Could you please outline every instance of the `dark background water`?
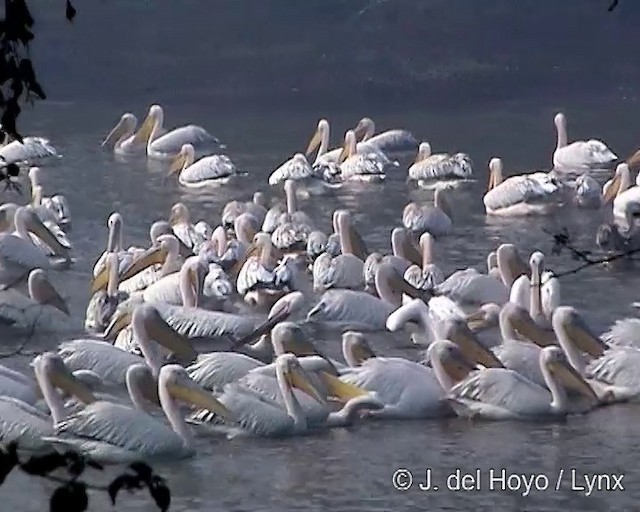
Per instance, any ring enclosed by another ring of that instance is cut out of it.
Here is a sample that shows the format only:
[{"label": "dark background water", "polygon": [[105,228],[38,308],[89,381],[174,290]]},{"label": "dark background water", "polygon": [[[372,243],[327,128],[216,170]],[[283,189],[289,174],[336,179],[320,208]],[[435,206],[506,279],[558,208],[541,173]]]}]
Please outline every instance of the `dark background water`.
[{"label": "dark background water", "polygon": [[[72,26],[64,20],[64,2],[30,1],[38,32],[33,51],[39,77],[50,98],[21,116],[23,132],[49,136],[66,158],[44,172],[45,190],[63,192],[69,200],[75,225],[70,235],[78,262],[69,272],[53,275],[79,323],[87,303],[89,271],[105,244],[107,215],[116,209],[125,217],[125,244],[145,244],[150,223],[167,215],[172,202],[186,201],[195,218],[217,223],[222,206],[232,198],[248,199],[256,188],[268,190],[267,176],[276,165],[304,147],[320,116],[332,120],[332,144],[365,113],[376,120],[380,128],[407,127],[439,151],[467,150],[473,158],[478,182],[454,193],[455,233],[436,245],[437,258],[447,272],[470,266],[482,267],[487,252],[506,240],[520,245],[525,254],[538,247],[548,253],[552,243],[542,229],[567,225],[579,245],[592,247],[595,229],[608,213],[565,210],[552,219],[486,219],[481,202],[488,158],[502,155],[508,173],[549,167],[555,140],[552,117],[560,108],[568,114],[570,139],[601,138],[621,157],[640,146],[637,93],[640,2],[621,0],[617,10],[607,14],[608,0],[389,0],[385,2],[350,0],[181,0],[75,0],[79,15]],[[631,510],[640,495],[637,440],[638,409],[631,405],[599,410],[588,416],[553,425],[472,424],[465,421],[373,423],[312,437],[279,441],[199,439],[196,459],[157,468],[170,479],[176,511],[338,510],[342,511],[437,510]],[[142,117],[150,104],[158,102],[165,108],[167,127],[192,122],[205,126],[227,143],[229,156],[253,177],[235,188],[193,193],[165,178],[165,169],[141,159],[120,163],[97,144],[125,110]],[[406,186],[404,166],[384,187],[346,188],[327,200],[301,204],[327,230],[332,208],[349,207],[371,249],[389,251],[389,230],[400,222],[401,208],[410,200],[429,201],[432,194]],[[563,302],[579,306],[596,329],[603,330],[615,319],[630,314],[640,282],[635,271],[612,272],[592,268],[563,280]],[[560,490],[537,491],[528,496],[486,488],[489,468],[546,475],[554,486],[559,470],[585,472],[625,472],[625,491],[586,497],[569,490],[570,478],[566,475]],[[399,466],[416,471],[416,480],[430,466],[439,482],[457,467],[467,472],[483,469],[480,491],[427,493],[394,491],[390,477]],[[41,511],[50,485],[15,474],[0,489],[6,509]],[[417,357],[401,336],[382,334],[371,339],[378,352]],[[119,510],[153,510],[146,496],[124,497]],[[570,268],[574,263],[563,255],[548,257],[554,269]],[[338,339],[317,340],[329,354],[339,356]],[[34,340],[35,348],[55,348],[60,336]],[[105,497],[97,495],[91,510],[112,510]],[[25,359],[12,361],[24,368]]]}]

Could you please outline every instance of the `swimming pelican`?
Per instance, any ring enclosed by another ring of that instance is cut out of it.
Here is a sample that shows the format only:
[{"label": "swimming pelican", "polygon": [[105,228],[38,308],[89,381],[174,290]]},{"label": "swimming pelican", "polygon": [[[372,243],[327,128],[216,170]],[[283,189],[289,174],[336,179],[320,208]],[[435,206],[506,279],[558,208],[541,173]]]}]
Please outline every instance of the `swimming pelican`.
[{"label": "swimming pelican", "polygon": [[418,151],[415,161],[408,169],[408,179],[417,181],[419,187],[428,188],[432,188],[438,183],[443,182],[453,185],[457,184],[461,180],[466,180],[470,178],[473,173],[471,160],[468,154],[462,153],[457,153],[450,155],[445,153],[439,154],[431,154],[431,145],[427,142],[421,142]]},{"label": "swimming pelican", "polygon": [[72,330],[77,327],[70,317],[67,304],[47,278],[42,269],[34,269],[29,272],[28,281],[28,297],[12,288],[0,292],[0,317],[11,322],[13,326],[29,329],[40,332],[55,332],[63,330]]},{"label": "swimming pelican", "polygon": [[[232,411],[233,416],[240,425],[241,432],[264,437],[275,437],[290,436],[308,433],[312,428],[340,427],[352,424],[363,409],[379,409],[382,405],[377,398],[356,387],[341,382],[336,378],[326,373],[321,374],[325,384],[336,394],[341,394],[346,389],[352,396],[340,411],[330,412],[324,397],[313,383],[295,355],[288,353],[277,356],[275,363],[276,378],[252,370],[237,383],[227,384],[217,397],[219,401]],[[216,419],[209,414],[198,412],[191,417],[196,423],[206,423]]]},{"label": "swimming pelican", "polygon": [[360,143],[375,147],[386,153],[400,153],[414,151],[418,145],[418,142],[411,132],[401,129],[392,129],[375,135],[375,123],[370,117],[364,117],[358,123],[354,129],[357,138],[362,136]]},{"label": "swimming pelican", "polygon": [[120,149],[126,148],[126,152],[130,152],[130,148],[135,148],[146,145],[146,152],[149,157],[160,159],[172,159],[176,157],[184,144],[191,144],[196,147],[220,142],[217,138],[209,134],[205,129],[195,125],[189,125],[177,128],[161,135],[162,131],[164,115],[162,108],[158,105],[152,105],[145,119],[137,132],[131,139],[122,140],[123,131],[130,127],[135,118],[128,117],[123,122],[124,116],[107,138],[103,144],[116,143],[120,142]]},{"label": "swimming pelican", "polygon": [[[44,439],[54,443],[77,450],[97,461],[118,463],[135,461],[140,459],[177,458],[189,457],[195,453],[192,436],[179,409],[177,400],[207,409],[226,418],[230,418],[229,412],[225,406],[191,380],[184,369],[178,365],[171,364],[161,367],[158,377],[158,392],[163,410],[171,426],[167,426],[145,412],[138,409],[106,401],[97,401],[56,423],[56,435]],[[130,390],[131,399],[135,403],[141,401],[134,390]],[[47,398],[47,402],[52,410],[59,406]]]},{"label": "swimming pelican", "polygon": [[640,173],[635,186],[630,187],[630,173],[627,163],[621,163],[616,169],[614,176],[603,188],[603,203],[606,204],[613,200],[613,209],[614,221],[621,224],[627,229],[633,227],[629,220],[629,216],[634,217],[640,210]]},{"label": "swimming pelican", "polygon": [[496,215],[516,215],[547,214],[557,206],[559,186],[556,180],[547,173],[541,172],[513,176],[503,179],[503,168],[501,158],[492,158],[489,164],[490,173],[488,191],[483,197],[486,213]]},{"label": "swimming pelican", "polygon": [[560,344],[574,368],[586,378],[603,403],[621,402],[637,398],[640,394],[640,374],[638,370],[640,363],[640,350],[634,347],[626,346],[608,346],[591,331],[577,311],[573,307],[562,306],[555,310],[553,316],[553,327]]},{"label": "swimming pelican", "polygon": [[385,170],[388,165],[397,165],[397,161],[393,164],[382,152],[371,152],[367,149],[367,153],[358,153],[356,145],[356,138],[353,130],[346,131],[343,147],[337,161],[340,168],[340,175],[343,180],[348,181],[358,181],[375,183],[383,181],[386,177]]},{"label": "swimming pelican", "polygon": [[131,113],[124,113],[116,125],[106,137],[101,144],[102,147],[113,148],[114,153],[118,155],[129,155],[143,152],[145,148],[143,141],[135,140],[136,128],[138,122],[136,116]]},{"label": "swimming pelican", "polygon": [[406,205],[403,211],[402,220],[404,226],[418,237],[426,231],[436,238],[450,234],[452,227],[452,212],[443,190],[437,188],[434,193],[433,205],[421,206],[413,202]]},{"label": "swimming pelican", "polygon": [[14,233],[0,233],[0,284],[9,287],[26,278],[31,271],[37,268],[47,270],[54,267],[42,250],[37,247],[32,240],[30,233],[34,234],[54,250],[55,254],[65,258],[65,262],[69,261],[69,249],[64,247],[40,221],[35,214],[25,207],[18,207],[15,211],[13,221],[15,229]]},{"label": "swimming pelican", "polygon": [[329,290],[324,293],[319,302],[307,313],[307,320],[311,322],[319,322],[332,326],[349,328],[357,330],[368,331],[384,330],[386,326],[386,321],[389,314],[402,304],[402,292],[415,298],[422,298],[422,293],[406,282],[388,262],[381,262],[376,269],[375,283],[378,297],[374,297],[369,292],[348,290]]},{"label": "swimming pelican", "polygon": [[566,116],[562,113],[557,113],[554,119],[554,123],[557,131],[557,146],[553,156],[553,161],[554,169],[562,171],[573,171],[578,172],[591,169],[605,169],[618,158],[602,141],[593,139],[586,141],[578,141],[568,144]]},{"label": "swimming pelican", "polygon": [[[67,228],[71,227],[71,216],[69,207],[66,196],[59,194],[49,197],[44,196],[41,188],[40,173],[40,167],[30,167],[28,175],[31,184],[32,194],[32,206],[38,210],[43,208],[47,213],[46,218],[52,220],[61,227]],[[43,216],[39,215],[44,222]]]},{"label": "swimming pelican", "polygon": [[385,406],[380,410],[371,412],[370,416],[388,419],[419,419],[449,416],[454,414],[446,399],[446,393],[454,383],[465,378],[475,367],[467,362],[458,346],[448,340],[439,340],[433,342],[427,351],[432,367],[397,357],[376,357],[367,359],[358,366],[346,370],[340,375],[340,380],[372,392]]},{"label": "swimming pelican", "polygon": [[232,177],[242,175],[228,156],[219,154],[207,156],[195,161],[195,150],[192,144],[184,144],[181,149],[179,154],[171,165],[170,174],[179,173],[179,183],[187,187],[191,187],[196,188],[210,186],[216,186],[227,183]]},{"label": "swimming pelican", "polygon": [[540,350],[539,363],[546,382],[546,388],[534,383],[515,371],[503,368],[490,368],[474,371],[464,380],[451,388],[448,396],[459,416],[477,417],[493,420],[528,420],[549,417],[562,417],[568,415],[569,407],[565,386],[575,389],[585,396],[594,406],[598,403],[598,399],[591,387],[568,362],[562,350],[556,346],[549,346]]},{"label": "swimming pelican", "polygon": [[307,236],[312,230],[313,223],[308,215],[303,211],[298,209],[296,193],[296,181],[289,179],[284,182],[284,188],[286,196],[287,211],[280,216],[278,223],[272,234],[272,242],[276,248],[285,253],[289,251],[293,252],[302,250],[306,246]]},{"label": "swimming pelican", "polygon": [[9,142],[9,136],[5,133],[4,141],[0,149],[0,159],[6,164],[12,163],[23,164],[43,163],[48,159],[55,158],[57,159],[62,157],[48,139],[41,137],[24,137],[22,141],[14,140]]}]

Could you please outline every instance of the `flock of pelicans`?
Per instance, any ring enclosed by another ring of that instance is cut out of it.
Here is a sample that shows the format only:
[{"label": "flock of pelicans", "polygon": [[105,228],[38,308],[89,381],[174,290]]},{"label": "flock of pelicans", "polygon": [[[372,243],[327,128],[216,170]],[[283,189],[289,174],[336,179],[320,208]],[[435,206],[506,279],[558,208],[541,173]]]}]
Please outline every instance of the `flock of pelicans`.
[{"label": "flock of pelicans", "polygon": [[[256,192],[250,202],[229,201],[214,228],[204,220],[194,224],[185,204],[175,203],[168,218],[151,225],[149,247],[124,247],[122,216],[115,211],[109,218],[107,247],[94,266],[84,328],[94,337],[61,341],[56,351],[41,353],[31,362],[32,376],[0,365],[0,440],[17,440],[22,448],[37,451],[73,448],[102,461],[120,462],[153,457],[175,458],[194,454],[194,434],[288,436],[378,419],[425,419],[451,415],[498,420],[525,420],[564,416],[636,397],[640,392],[640,319],[620,319],[602,337],[594,334],[578,311],[560,303],[560,282],[544,268],[544,255],[539,251],[522,260],[514,244],[502,244],[488,256],[485,273],[469,267],[445,277],[434,259],[434,244],[449,233],[453,222],[445,193],[474,177],[468,154],[431,154],[430,146],[402,129],[376,134],[373,120],[365,118],[345,134],[343,147],[330,151],[329,122],[320,119],[305,154],[297,153],[272,173],[268,184],[284,188],[285,202],[268,203],[264,192]],[[0,157],[27,166],[33,198],[25,207],[10,202],[0,206],[0,320],[9,328],[62,332],[71,324],[66,304],[47,276],[52,270],[63,271],[74,262],[65,231],[71,227],[68,203],[63,196],[46,197],[40,181],[41,166],[58,154],[45,138],[27,137],[23,143],[5,141]],[[613,201],[613,230],[621,244],[634,239],[634,213],[640,202],[640,184],[630,184],[635,158],[620,164],[602,189],[594,177],[617,164],[617,157],[599,140],[568,142],[564,114],[555,115],[558,138],[551,171],[504,177],[500,159],[491,159],[485,204],[487,215],[547,214],[570,197],[577,207],[601,207]],[[407,204],[400,225],[391,231],[389,254],[369,251],[348,210],[336,210],[332,216],[333,233],[321,232],[299,205],[300,195],[328,194],[351,181],[380,182],[399,165],[392,156],[417,151],[407,176],[419,186],[435,189],[433,205]],[[221,186],[241,174],[228,156],[213,153],[196,160],[196,154],[220,141],[193,124],[169,131],[163,130],[163,110],[154,104],[139,129],[134,115],[125,114],[102,144],[118,154],[142,154],[166,161],[184,187]],[[398,331],[427,351],[422,362],[376,354],[367,342],[367,332]],[[344,362],[330,359],[310,339],[341,335]]]}]

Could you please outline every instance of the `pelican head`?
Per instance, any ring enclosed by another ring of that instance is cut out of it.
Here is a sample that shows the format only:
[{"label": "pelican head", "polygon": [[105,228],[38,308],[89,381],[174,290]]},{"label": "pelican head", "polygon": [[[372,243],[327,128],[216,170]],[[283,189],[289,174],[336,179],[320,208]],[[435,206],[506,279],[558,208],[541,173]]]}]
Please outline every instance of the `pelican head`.
[{"label": "pelican head", "polygon": [[464,355],[460,347],[451,341],[446,340],[437,340],[429,345],[426,355],[433,369],[441,367],[453,382],[458,382],[466,378],[470,372],[478,369]]},{"label": "pelican head", "polygon": [[343,356],[348,365],[352,367],[360,366],[365,360],[377,357],[366,340],[365,336],[361,332],[351,331],[347,331],[342,334],[342,346]]},{"label": "pelican head", "polygon": [[33,300],[42,305],[49,305],[69,316],[69,311],[66,303],[48,279],[43,269],[34,269],[29,273],[28,282],[28,286],[29,294]]},{"label": "pelican head", "polygon": [[477,332],[497,326],[499,321],[499,315],[501,310],[500,306],[494,303],[488,303],[482,305],[480,308],[466,317],[466,321],[468,326],[473,333]]},{"label": "pelican head", "polygon": [[329,122],[325,119],[320,119],[318,123],[317,128],[309,143],[305,153],[307,157],[310,155],[316,150],[323,140],[327,140],[328,142],[330,131]]},{"label": "pelican head", "polygon": [[[162,367],[159,373],[158,380],[158,386],[161,403],[165,403],[168,397],[196,407],[205,409],[226,419],[233,420],[233,414],[209,392],[194,382],[189,376],[187,372],[182,366],[175,364],[169,364]],[[165,395],[164,390],[166,390],[170,396]]]},{"label": "pelican head", "polygon": [[490,191],[502,182],[503,176],[503,166],[501,158],[492,158],[489,163],[489,178],[488,191]]},{"label": "pelican head", "polygon": [[516,247],[512,244],[501,244],[496,251],[497,264],[503,282],[506,286],[511,287],[516,278],[524,274],[529,274],[530,270],[527,266],[521,259],[518,254]]},{"label": "pelican head", "polygon": [[499,359],[492,352],[482,345],[467,325],[465,319],[461,318],[452,317],[443,322],[442,330],[443,338],[448,339],[455,343],[469,360],[488,368],[491,367],[501,367],[503,366]]},{"label": "pelican head", "polygon": [[177,256],[179,251],[178,239],[174,235],[166,234],[156,237],[157,244],[151,247],[135,258],[132,262],[121,274],[118,278],[122,281],[129,279],[149,267],[156,264],[163,264],[170,254]]},{"label": "pelican head", "polygon": [[345,133],[345,137],[343,147],[338,159],[337,163],[340,164],[344,162],[348,158],[356,154],[356,136],[353,130],[349,130]]},{"label": "pelican head", "polygon": [[272,342],[275,354],[280,355],[286,353],[291,353],[300,357],[314,355],[321,355],[311,341],[307,339],[302,330],[296,323],[284,321],[276,324],[271,333]]},{"label": "pelican head", "polygon": [[294,387],[306,393],[320,403],[325,403],[324,399],[315,386],[311,382],[302,366],[295,355],[290,353],[278,355],[275,361],[276,373],[280,386],[284,386],[288,389],[283,389],[283,395],[290,393]]},{"label": "pelican head", "polygon": [[532,274],[532,278],[536,272],[539,277],[544,268],[544,255],[541,251],[536,251],[530,256],[529,263]]},{"label": "pelican head", "polygon": [[599,399],[592,388],[576,370],[570,365],[564,352],[557,346],[549,346],[542,349],[540,353],[540,365],[544,368],[563,384],[565,388],[574,390],[585,396],[595,404],[599,403]]},{"label": "pelican head", "polygon": [[147,116],[134,137],[134,144],[147,144],[151,136],[155,126],[162,126],[163,120],[163,109],[158,105],[152,105],[149,110]]},{"label": "pelican head", "polygon": [[15,212],[14,223],[18,231],[20,231],[19,226],[25,227],[30,232],[34,234],[53,250],[55,254],[68,260],[70,259],[69,248],[62,245],[52,232],[47,228],[37,216],[36,213],[25,207],[18,207]]},{"label": "pelican head", "polygon": [[183,144],[178,155],[172,163],[169,170],[169,175],[171,175],[179,172],[193,163],[195,159],[195,150],[193,144]]},{"label": "pelican head", "polygon": [[131,113],[124,113],[116,125],[106,137],[101,144],[102,147],[114,147],[117,142],[133,134],[137,124],[137,118]]},{"label": "pelican head", "polygon": [[615,171],[614,177],[603,186],[603,204],[607,204],[613,200],[620,192],[623,192],[626,187],[628,187],[630,179],[630,172],[628,164],[624,163],[619,163]]},{"label": "pelican head", "polygon": [[357,140],[364,142],[370,139],[374,135],[375,131],[375,124],[373,120],[369,117],[365,117],[361,119],[353,130]]},{"label": "pelican head", "polygon": [[429,142],[421,142],[419,145],[417,154],[414,163],[415,164],[420,162],[431,156],[432,150]]},{"label": "pelican head", "polygon": [[593,357],[600,357],[607,348],[607,345],[598,338],[588,327],[581,316],[575,308],[567,306],[560,306],[555,309],[552,316],[552,326],[561,344],[566,338],[581,351],[588,354]]},{"label": "pelican head", "polygon": [[46,398],[47,388],[50,388],[49,383],[69,395],[74,396],[84,403],[89,404],[95,401],[95,397],[89,388],[74,375],[69,370],[62,359],[59,355],[51,352],[44,352],[33,359],[31,363],[37,380],[40,387]]},{"label": "pelican head", "polygon": [[190,223],[190,214],[188,209],[186,205],[182,202],[178,202],[172,206],[170,213],[169,222],[172,227],[179,223]]},{"label": "pelican head", "polygon": [[558,112],[554,117],[554,124],[558,130],[566,130],[566,127],[567,123],[565,114],[561,112]]}]

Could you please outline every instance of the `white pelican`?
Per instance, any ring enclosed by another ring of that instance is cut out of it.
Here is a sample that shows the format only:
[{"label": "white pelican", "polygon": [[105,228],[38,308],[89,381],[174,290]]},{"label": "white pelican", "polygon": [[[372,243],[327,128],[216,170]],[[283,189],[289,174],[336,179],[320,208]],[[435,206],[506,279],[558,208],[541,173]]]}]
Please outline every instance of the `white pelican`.
[{"label": "white pelican", "polygon": [[271,186],[277,185],[286,180],[290,179],[298,181],[316,178],[317,174],[308,161],[304,154],[300,153],[295,153],[293,157],[281,164],[278,168],[273,171],[269,177],[268,182]]},{"label": "white pelican", "polygon": [[562,350],[556,346],[548,346],[540,351],[539,361],[547,389],[527,379],[516,371],[503,368],[490,368],[474,371],[464,380],[453,387],[448,396],[459,416],[477,417],[494,420],[527,420],[567,416],[569,412],[569,404],[565,386],[575,389],[588,398],[593,407],[599,402],[593,390],[568,362]]},{"label": "white pelican", "polygon": [[373,393],[385,405],[382,409],[369,413],[374,417],[394,419],[419,419],[449,416],[454,414],[446,399],[446,393],[454,383],[464,379],[475,367],[466,361],[457,345],[448,340],[433,341],[427,352],[433,368],[398,357],[375,357],[364,360],[359,365],[345,370],[340,376],[340,380]]},{"label": "white pelican", "polygon": [[[32,207],[39,208],[47,212],[46,218],[52,220],[61,227],[71,227],[71,216],[69,206],[65,196],[59,194],[49,197],[43,196],[43,188],[37,188],[42,186],[40,179],[40,167],[30,167],[28,175],[31,184],[32,194]],[[45,220],[40,216],[43,221]]]},{"label": "white pelican", "polygon": [[616,169],[614,176],[603,188],[603,203],[606,204],[613,200],[613,213],[615,222],[620,224],[628,229],[632,227],[633,220],[629,223],[629,218],[635,216],[640,210],[640,173],[637,177],[635,186],[631,186],[630,172],[627,163],[620,163]]},{"label": "white pelican", "polygon": [[560,344],[574,368],[586,378],[603,403],[610,403],[637,399],[640,394],[640,350],[634,347],[626,346],[608,346],[596,336],[592,332],[575,309],[571,307],[563,306],[556,309],[553,315],[553,327]]},{"label": "white pelican", "polygon": [[375,147],[386,153],[400,153],[414,151],[418,145],[418,142],[411,132],[401,129],[392,129],[375,135],[375,123],[370,117],[364,117],[359,121],[354,130],[357,137],[363,136],[360,143]]},{"label": "white pelican", "polygon": [[54,423],[63,419],[67,414],[62,398],[54,388],[58,388],[76,397],[85,403],[89,403],[94,399],[91,391],[66,368],[60,359],[49,353],[43,353],[34,359],[32,363],[39,388],[45,395],[49,394],[55,407],[51,408],[51,417],[31,404],[13,396],[0,396],[0,438],[4,444],[13,441],[18,442],[21,449],[38,452],[49,452],[53,451],[51,444],[42,438],[54,435]]},{"label": "white pelican", "polygon": [[178,202],[173,205],[170,212],[169,223],[176,237],[196,254],[200,247],[207,237],[201,232],[191,222],[191,218],[189,210],[184,203]]},{"label": "white pelican", "polygon": [[386,167],[390,165],[397,165],[397,161],[393,164],[382,152],[372,152],[367,149],[365,153],[358,152],[356,145],[356,138],[353,130],[346,131],[343,147],[337,161],[340,168],[340,176],[344,181],[381,182],[386,178],[385,171]]},{"label": "white pelican", "polygon": [[[134,147],[145,144],[147,156],[159,159],[172,159],[176,157],[184,144],[191,144],[195,147],[219,143],[218,139],[207,132],[204,128],[194,125],[189,125],[177,128],[161,135],[162,131],[164,114],[162,108],[158,105],[152,105],[145,119],[129,144]],[[113,138],[110,133],[108,139]]]},{"label": "white pelican", "polygon": [[47,270],[55,266],[49,260],[43,251],[35,245],[30,235],[31,232],[39,238],[55,251],[55,254],[65,258],[65,262],[69,261],[69,252],[41,222],[34,213],[25,207],[17,207],[13,218],[15,233],[0,233],[0,284],[9,287],[26,278],[30,271],[38,268]]},{"label": "white pelican", "polygon": [[272,242],[276,248],[284,252],[293,251],[300,251],[306,246],[307,236],[312,230],[313,223],[308,215],[303,211],[298,209],[296,193],[296,181],[289,179],[284,182],[284,188],[286,196],[287,211],[280,216],[278,220],[278,224],[272,234]]},{"label": "white pelican", "polygon": [[352,368],[359,366],[368,359],[378,357],[367,342],[363,334],[356,331],[345,331],[342,336],[342,349],[343,357],[348,367]]},{"label": "white pelican", "polygon": [[558,113],[554,118],[554,122],[557,132],[557,146],[553,156],[553,161],[554,169],[562,171],[573,171],[578,172],[591,169],[605,169],[618,158],[602,141],[593,139],[586,141],[578,141],[568,144],[567,127],[566,116],[562,113]]},{"label": "white pelican", "polygon": [[216,186],[228,183],[231,178],[235,176],[244,175],[236,167],[229,157],[225,155],[217,154],[203,157],[196,161],[195,158],[195,150],[192,144],[185,144],[182,147],[178,156],[171,165],[170,174],[179,173],[179,183],[187,187],[200,188],[198,187]]},{"label": "white pelican", "polygon": [[[226,418],[230,417],[229,411],[209,393],[198,386],[189,378],[185,370],[178,365],[170,364],[161,368],[158,377],[158,392],[162,408],[170,424],[170,428],[142,410],[106,401],[97,401],[57,422],[55,426],[56,436],[44,438],[51,442],[75,449],[97,461],[118,463],[135,461],[141,459],[168,459],[173,460],[194,455],[193,439],[178,406],[178,400],[191,405],[207,409]],[[129,390],[134,403],[141,401],[135,390]],[[57,408],[57,404],[46,400],[51,409]]]},{"label": "white pelican", "polygon": [[273,245],[271,238],[268,234],[263,232],[255,234],[253,244],[255,254],[249,255],[239,271],[236,284],[237,290],[247,303],[263,306],[270,306],[285,293],[280,286],[279,280],[275,271],[277,267],[277,250]]},{"label": "white pelican", "polygon": [[259,226],[263,223],[268,210],[267,207],[268,203],[265,194],[259,191],[254,193],[251,201],[243,202],[237,200],[233,200],[229,202],[224,206],[221,217],[221,224],[226,228],[233,228],[237,217],[245,213],[251,215]]},{"label": "white pelican", "polygon": [[560,189],[557,181],[547,173],[541,172],[513,176],[503,179],[503,168],[501,159],[493,157],[489,163],[490,173],[488,191],[483,197],[486,213],[496,215],[517,215],[544,214],[548,213],[556,207],[558,202],[558,193]]},{"label": "white pelican", "polygon": [[337,161],[341,151],[341,147],[331,151],[328,151],[330,136],[330,129],[329,122],[325,119],[320,119],[317,126],[317,130],[312,137],[305,152],[305,156],[309,158],[317,148],[316,158],[313,163],[312,167],[317,177],[324,181],[327,188],[338,188],[340,185],[333,182],[340,178],[340,168]]},{"label": "white pelican", "polygon": [[421,266],[415,264],[406,269],[404,275],[404,279],[417,288],[426,290],[431,289],[444,281],[444,276],[442,270],[434,262],[434,239],[430,232],[424,232],[420,237],[419,241],[422,259]]},{"label": "white pelican", "polygon": [[[340,411],[331,412],[327,406],[326,401],[294,354],[287,353],[278,356],[275,362],[276,378],[254,371],[250,372],[238,382],[226,385],[221,394],[217,395],[218,400],[230,410],[233,417],[239,424],[242,433],[266,437],[278,437],[304,434],[314,428],[339,427],[351,425],[363,409],[378,409],[383,406],[375,396],[367,395],[362,389],[342,383],[336,378],[326,373],[320,374],[331,393],[339,396],[346,390],[353,396]],[[198,412],[191,417],[198,423],[206,423],[216,419],[209,414]]]},{"label": "white pelican", "polygon": [[452,230],[452,212],[443,190],[437,188],[434,192],[433,205],[420,206],[416,203],[412,202],[406,205],[403,211],[402,218],[403,225],[409,230],[417,236],[419,236],[426,231],[430,233],[436,238],[450,234]]},{"label": "white pelican", "polygon": [[439,154],[431,154],[431,145],[427,142],[421,142],[418,151],[415,161],[408,169],[408,178],[417,182],[420,187],[427,188],[432,188],[438,183],[443,182],[449,185],[454,185],[458,183],[462,180],[468,180],[473,175],[472,164],[469,154],[461,153],[457,153],[450,155],[445,153]]},{"label": "white pelican", "polygon": [[118,155],[129,155],[143,152],[145,148],[144,143],[139,140],[135,140],[134,136],[136,131],[137,119],[132,113],[124,113],[121,117],[117,124],[105,138],[101,145],[103,147],[113,148],[114,153]]},{"label": "white pelican", "polygon": [[29,329],[40,332],[56,332],[64,330],[72,330],[78,328],[70,317],[67,304],[47,278],[42,268],[29,271],[28,282],[28,297],[13,288],[8,289],[0,292],[0,317],[11,322],[13,326]]},{"label": "white pelican", "polygon": [[14,163],[20,164],[25,163],[29,164],[36,163],[44,163],[45,160],[52,158],[62,158],[62,157],[48,139],[41,137],[24,137],[22,142],[15,140],[8,142],[9,137],[6,133],[2,147],[0,147],[0,158],[5,164]]},{"label": "white pelican", "polygon": [[402,304],[402,292],[414,297],[421,296],[420,292],[406,282],[388,262],[381,262],[376,269],[375,283],[379,298],[364,291],[342,290],[330,290],[324,293],[319,301],[307,314],[307,321],[324,323],[330,326],[345,327],[357,330],[369,331],[384,330],[386,326],[386,321],[389,314]]}]

